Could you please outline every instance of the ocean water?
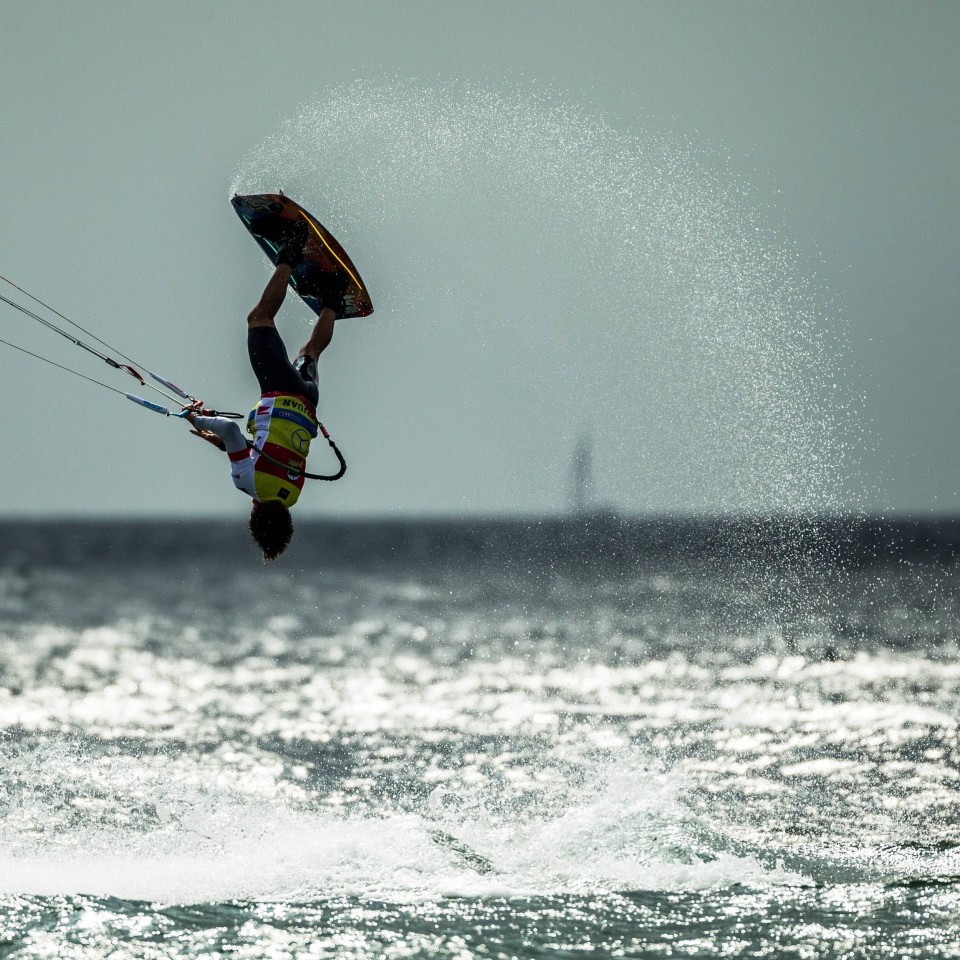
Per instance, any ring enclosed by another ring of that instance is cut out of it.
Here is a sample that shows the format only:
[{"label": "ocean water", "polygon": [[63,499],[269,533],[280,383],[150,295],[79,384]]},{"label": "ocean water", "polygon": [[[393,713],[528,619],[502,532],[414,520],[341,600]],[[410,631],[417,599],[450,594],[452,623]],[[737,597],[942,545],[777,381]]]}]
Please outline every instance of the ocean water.
[{"label": "ocean water", "polygon": [[286,558],[269,568],[259,564],[240,523],[6,523],[0,526],[0,957],[804,957],[960,957],[960,860],[956,832],[960,783],[958,626],[960,525],[822,521],[627,521],[600,515],[567,521],[303,524]]}]

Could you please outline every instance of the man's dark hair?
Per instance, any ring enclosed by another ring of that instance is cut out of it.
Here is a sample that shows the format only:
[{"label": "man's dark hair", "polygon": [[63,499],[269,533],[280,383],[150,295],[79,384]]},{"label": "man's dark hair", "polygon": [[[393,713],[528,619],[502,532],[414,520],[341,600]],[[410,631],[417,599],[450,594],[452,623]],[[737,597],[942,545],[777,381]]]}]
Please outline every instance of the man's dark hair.
[{"label": "man's dark hair", "polygon": [[276,501],[258,501],[254,500],[248,524],[254,543],[261,549],[265,563],[277,558],[287,547],[292,537],[293,527],[290,512],[286,506]]}]

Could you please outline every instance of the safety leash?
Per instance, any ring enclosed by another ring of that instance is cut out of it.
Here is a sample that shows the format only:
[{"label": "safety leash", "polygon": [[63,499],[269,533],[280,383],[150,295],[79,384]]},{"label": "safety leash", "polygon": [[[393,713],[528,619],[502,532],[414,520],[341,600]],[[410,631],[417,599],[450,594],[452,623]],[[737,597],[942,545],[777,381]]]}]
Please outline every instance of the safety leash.
[{"label": "safety leash", "polygon": [[254,450],[259,455],[275,465],[283,468],[290,474],[302,476],[306,479],[328,481],[336,481],[344,476],[347,466],[344,458],[336,444],[322,423],[318,423],[319,429],[333,451],[340,465],[338,472],[331,475],[312,474],[304,470],[296,470],[269,455],[251,441],[247,440],[248,448]]}]

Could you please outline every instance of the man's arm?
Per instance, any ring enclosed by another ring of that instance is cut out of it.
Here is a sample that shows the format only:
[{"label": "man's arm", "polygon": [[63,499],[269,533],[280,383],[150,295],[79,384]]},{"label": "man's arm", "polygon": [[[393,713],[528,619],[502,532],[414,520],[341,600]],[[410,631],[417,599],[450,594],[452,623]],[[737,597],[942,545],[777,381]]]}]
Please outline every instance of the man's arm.
[{"label": "man's arm", "polygon": [[234,485],[249,496],[256,498],[256,492],[253,462],[248,455],[249,447],[247,442],[235,421],[221,417],[205,417],[190,413],[185,417],[195,428],[191,433],[216,444],[226,451],[231,462],[231,475]]},{"label": "man's arm", "polygon": [[215,434],[211,431],[206,431],[190,430],[191,434],[205,440],[215,446],[222,451],[226,450],[224,442]]},{"label": "man's arm", "polygon": [[232,420],[222,417],[205,417],[194,414],[190,414],[185,418],[196,428],[190,432],[210,442],[230,454],[238,453],[247,449],[247,444],[237,424]]}]

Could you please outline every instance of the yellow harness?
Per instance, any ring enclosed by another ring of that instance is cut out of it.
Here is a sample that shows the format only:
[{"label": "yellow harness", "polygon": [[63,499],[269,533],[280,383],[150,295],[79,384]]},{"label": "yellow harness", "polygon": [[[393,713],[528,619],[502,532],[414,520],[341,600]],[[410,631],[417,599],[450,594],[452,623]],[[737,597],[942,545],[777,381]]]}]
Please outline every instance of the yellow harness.
[{"label": "yellow harness", "polygon": [[[251,411],[247,424],[247,430],[254,438],[255,449],[249,453],[254,463],[254,483],[257,499],[262,501],[276,500],[289,507],[296,503],[305,480],[304,473],[311,442],[318,434],[319,428],[314,407],[305,398],[289,394],[277,393],[263,396],[258,407]],[[259,456],[261,451],[268,456]]]}]

